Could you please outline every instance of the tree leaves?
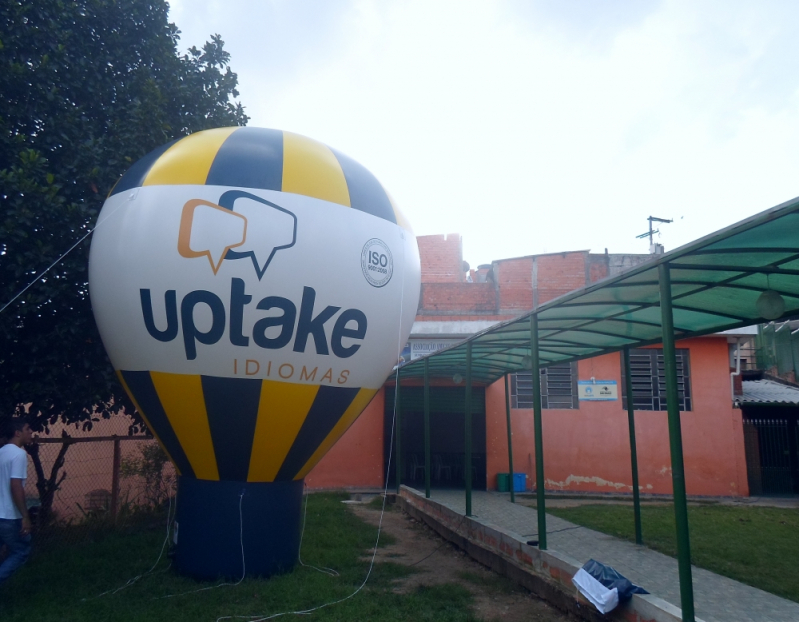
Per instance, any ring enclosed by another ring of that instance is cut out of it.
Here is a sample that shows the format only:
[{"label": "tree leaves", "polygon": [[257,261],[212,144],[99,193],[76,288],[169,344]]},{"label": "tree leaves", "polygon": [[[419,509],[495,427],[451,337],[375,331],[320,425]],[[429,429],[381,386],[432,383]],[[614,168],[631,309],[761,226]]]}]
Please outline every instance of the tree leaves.
[{"label": "tree leaves", "polygon": [[[151,150],[175,138],[209,127],[244,125],[248,119],[237,98],[237,76],[231,70],[222,39],[216,34],[199,50],[193,48],[181,56],[177,51],[178,29],[167,20],[168,5],[161,0],[0,0],[0,188],[0,307],[90,231],[106,195],[129,166]],[[40,430],[57,421],[91,423],[92,414],[106,417],[123,409],[134,412],[108,361],[91,313],[87,282],[88,238],[0,315],[0,415],[28,411],[34,429]]]}]

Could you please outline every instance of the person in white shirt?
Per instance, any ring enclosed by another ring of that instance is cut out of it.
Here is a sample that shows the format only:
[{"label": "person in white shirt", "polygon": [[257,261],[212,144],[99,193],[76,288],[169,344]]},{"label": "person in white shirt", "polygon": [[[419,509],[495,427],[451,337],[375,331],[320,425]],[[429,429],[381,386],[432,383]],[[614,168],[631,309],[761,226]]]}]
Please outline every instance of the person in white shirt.
[{"label": "person in white shirt", "polygon": [[19,418],[11,418],[5,422],[3,434],[8,440],[7,444],[0,448],[0,545],[5,544],[8,549],[8,555],[0,566],[0,585],[28,559],[31,547],[31,523],[27,508],[24,487],[27,476],[28,454],[22,447],[32,441],[32,433],[29,425]]}]

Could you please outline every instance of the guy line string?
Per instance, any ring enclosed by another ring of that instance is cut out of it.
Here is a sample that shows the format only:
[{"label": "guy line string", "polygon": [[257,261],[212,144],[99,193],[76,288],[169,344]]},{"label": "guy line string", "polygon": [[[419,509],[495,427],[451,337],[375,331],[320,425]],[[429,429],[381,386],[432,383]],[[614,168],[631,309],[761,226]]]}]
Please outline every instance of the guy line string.
[{"label": "guy line string", "polygon": [[[346,597],[304,610],[287,611],[268,615],[231,615],[218,617],[217,622],[234,619],[244,619],[250,622],[261,622],[288,615],[308,615],[320,609],[347,601],[357,595],[366,585],[373,570],[381,533],[387,497],[389,472],[391,468],[394,439],[394,429],[396,424],[397,404],[397,391],[395,390],[391,430],[383,496],[381,511],[378,526],[378,531],[369,566],[366,576],[361,584],[350,594]],[[401,293],[399,309],[397,344],[397,356],[402,352],[402,311],[404,299],[404,285],[405,269],[402,270]],[[403,244],[403,267],[405,256],[405,234],[401,233]],[[395,378],[398,387],[399,381],[399,365],[397,365]]]}]

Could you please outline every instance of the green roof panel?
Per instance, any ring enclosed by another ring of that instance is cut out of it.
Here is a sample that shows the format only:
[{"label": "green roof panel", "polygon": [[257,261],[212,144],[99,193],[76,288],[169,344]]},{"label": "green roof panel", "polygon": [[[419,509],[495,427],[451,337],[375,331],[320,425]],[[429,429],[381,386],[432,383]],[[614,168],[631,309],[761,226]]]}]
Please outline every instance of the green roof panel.
[{"label": "green roof panel", "polygon": [[799,314],[799,202],[797,198],[665,254],[620,275],[609,278],[545,303],[511,320],[505,321],[472,336],[466,341],[405,364],[400,369],[403,378],[424,376],[424,358],[428,359],[431,378],[451,378],[456,374],[463,375],[466,367],[467,343],[472,343],[472,374],[474,382],[481,384],[494,382],[507,373],[522,370],[530,351],[530,316],[537,313],[539,320],[539,355],[543,365],[587,358],[619,350],[625,346],[636,347],[660,342],[662,338],[658,266],[665,265],[670,268],[675,335],[682,339],[765,322],[758,312],[757,301],[764,290],[773,289],[782,295],[786,308],[780,320]]}]

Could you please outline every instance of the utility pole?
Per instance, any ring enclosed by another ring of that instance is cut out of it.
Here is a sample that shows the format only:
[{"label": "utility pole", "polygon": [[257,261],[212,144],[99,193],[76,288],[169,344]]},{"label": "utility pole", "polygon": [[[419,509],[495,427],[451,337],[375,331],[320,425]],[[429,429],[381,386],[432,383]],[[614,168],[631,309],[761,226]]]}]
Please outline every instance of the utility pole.
[{"label": "utility pole", "polygon": [[674,219],[665,219],[652,216],[648,216],[649,226],[649,231],[636,236],[636,239],[641,239],[649,237],[650,247],[651,248],[653,244],[653,235],[660,233],[659,229],[653,230],[653,222],[666,223],[672,223]]}]

